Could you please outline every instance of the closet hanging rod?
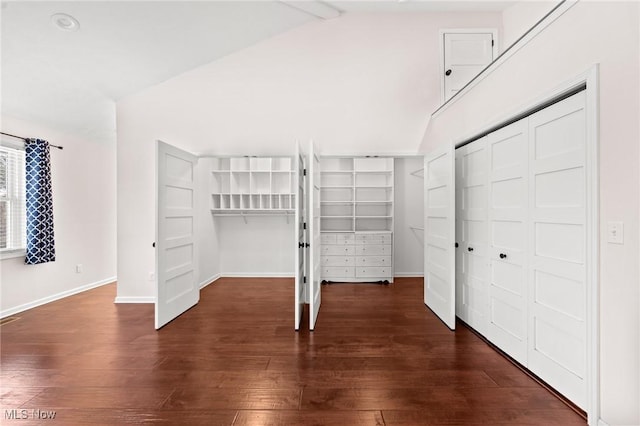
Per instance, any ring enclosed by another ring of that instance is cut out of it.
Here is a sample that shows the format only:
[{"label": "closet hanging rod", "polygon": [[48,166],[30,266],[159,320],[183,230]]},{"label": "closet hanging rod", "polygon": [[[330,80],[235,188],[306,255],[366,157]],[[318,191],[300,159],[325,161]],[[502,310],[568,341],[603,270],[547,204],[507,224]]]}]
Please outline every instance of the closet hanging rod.
[{"label": "closet hanging rod", "polygon": [[409,174],[417,177],[422,178],[425,176],[421,176],[417,174],[424,171],[424,168],[420,168],[420,169],[414,171]]},{"label": "closet hanging rod", "polygon": [[[0,132],[0,134],[22,140],[25,142],[29,139],[27,138],[26,138],[3,132]],[[48,144],[52,147],[57,148],[61,150],[64,148],[61,146],[50,144]]]}]

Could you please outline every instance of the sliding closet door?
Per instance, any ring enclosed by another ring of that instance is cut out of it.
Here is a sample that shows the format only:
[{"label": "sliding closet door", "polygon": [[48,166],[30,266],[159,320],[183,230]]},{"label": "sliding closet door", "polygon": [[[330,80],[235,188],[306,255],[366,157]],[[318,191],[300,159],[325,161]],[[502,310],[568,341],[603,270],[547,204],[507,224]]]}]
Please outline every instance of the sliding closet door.
[{"label": "sliding closet door", "polygon": [[466,322],[472,327],[482,334],[486,334],[488,309],[488,264],[487,241],[488,237],[487,226],[487,154],[485,137],[458,149],[460,154],[461,175],[459,179],[461,184],[460,193],[461,203],[456,211],[460,221],[460,231],[457,249],[460,253],[460,270],[458,274],[461,281],[460,287],[462,291],[460,305],[466,316]]},{"label": "sliding closet door", "polygon": [[524,119],[487,135],[489,196],[488,203],[488,237],[489,283],[488,292],[489,304],[487,338],[516,360],[526,366],[527,361],[527,280],[528,196],[528,120]]},{"label": "sliding closet door", "polygon": [[582,92],[532,115],[529,120],[530,189],[529,196],[531,219],[529,234],[529,257],[530,267],[528,367],[581,408],[585,408],[587,403],[586,376],[586,214],[585,143],[586,139],[585,96]]},{"label": "sliding closet door", "polygon": [[447,146],[442,149],[426,154],[424,158],[424,185],[425,195],[424,199],[425,233],[424,303],[451,329],[455,330],[455,303],[456,299],[455,284],[455,249],[454,245],[455,231],[455,175],[454,166],[455,154],[453,146]]}]

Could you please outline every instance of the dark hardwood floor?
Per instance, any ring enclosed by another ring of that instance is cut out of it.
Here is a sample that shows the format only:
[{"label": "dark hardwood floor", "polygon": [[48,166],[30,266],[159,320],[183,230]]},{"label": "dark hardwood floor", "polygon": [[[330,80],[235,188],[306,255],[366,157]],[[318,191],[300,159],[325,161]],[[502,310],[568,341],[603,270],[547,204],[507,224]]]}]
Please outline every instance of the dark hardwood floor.
[{"label": "dark hardwood floor", "polygon": [[[76,425],[96,424],[275,425],[474,425],[586,425],[581,417],[498,354],[463,326],[451,333],[422,303],[422,279],[406,279],[388,286],[363,284],[334,284],[323,287],[321,310],[315,332],[293,330],[293,281],[289,279],[221,279],[201,291],[201,303],[157,332],[153,327],[153,305],[114,305],[115,284],[108,285],[16,315],[19,319],[1,326],[0,376],[2,424],[53,424]],[[35,420],[49,411],[55,411],[55,420]]]}]

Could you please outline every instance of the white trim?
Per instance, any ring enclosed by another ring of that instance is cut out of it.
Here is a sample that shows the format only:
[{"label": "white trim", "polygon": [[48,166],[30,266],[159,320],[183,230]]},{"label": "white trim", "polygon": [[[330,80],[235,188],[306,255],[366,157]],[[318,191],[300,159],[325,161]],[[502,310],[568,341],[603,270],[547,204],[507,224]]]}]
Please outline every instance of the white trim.
[{"label": "white trim", "polygon": [[26,252],[25,248],[17,248],[19,249],[1,250],[0,253],[0,260],[2,260],[21,257],[26,257]]},{"label": "white trim", "polygon": [[597,426],[609,426],[609,424],[600,419],[598,419]]},{"label": "white trim", "polygon": [[224,272],[220,274],[220,278],[294,278],[295,274],[291,272],[258,272],[254,273],[246,272]]},{"label": "white trim", "polygon": [[587,227],[587,275],[589,282],[587,294],[587,340],[586,344],[587,364],[587,415],[589,424],[597,424],[600,414],[600,385],[599,376],[600,370],[599,347],[600,338],[599,329],[600,312],[599,307],[599,289],[600,285],[599,272],[600,254],[599,219],[599,67],[596,63],[586,71],[573,78],[566,81],[548,92],[525,103],[511,112],[503,115],[464,137],[459,138],[453,142],[456,146],[467,141],[508,120],[573,90],[586,83],[586,141]]},{"label": "white trim", "polygon": [[468,85],[458,92],[455,96],[439,106],[431,115],[431,119],[438,116],[461,98],[480,82],[495,71],[512,56],[527,44],[568,10],[576,4],[579,0],[566,0],[561,4],[543,20],[539,22],[527,33],[520,39],[507,48],[503,50],[503,53],[486,68]]},{"label": "white trim", "polygon": [[399,278],[403,277],[412,278],[423,278],[425,273],[421,272],[394,272],[394,277]]},{"label": "white trim", "polygon": [[491,33],[493,38],[492,53],[492,62],[496,60],[498,56],[498,28],[447,28],[445,29],[440,29],[438,41],[439,47],[439,64],[440,86],[440,100],[441,104],[445,104],[445,92],[444,88],[445,84],[444,65],[444,36],[446,33],[457,34]]},{"label": "white trim", "polygon": [[424,157],[424,153],[419,151],[411,152],[401,152],[397,151],[395,152],[324,152],[319,155],[320,159],[325,158],[356,157],[360,158],[370,156],[376,157],[397,158],[405,158],[420,157]]},{"label": "white trim", "polygon": [[600,360],[599,356],[600,336],[599,328],[600,320],[599,298],[600,278],[600,241],[599,224],[600,220],[599,179],[599,112],[600,108],[599,99],[599,65],[595,64],[583,75],[587,86],[586,93],[586,138],[587,208],[587,275],[590,284],[587,291],[587,310],[590,314],[587,319],[587,414],[589,424],[595,424],[600,416]]},{"label": "white trim", "polygon": [[84,285],[39,299],[11,308],[4,310],[0,313],[0,318],[4,318],[39,306],[65,298],[100,286],[113,283],[116,281],[116,277],[111,277],[106,279]]},{"label": "white trim", "polygon": [[206,279],[199,284],[199,289],[201,290],[214,282],[221,278],[221,274],[217,273],[219,274],[215,274],[207,279]]},{"label": "white trim", "polygon": [[127,297],[120,296],[115,298],[114,303],[119,304],[124,304],[147,303],[151,303],[151,304],[155,303],[155,298],[151,296],[139,296]]}]

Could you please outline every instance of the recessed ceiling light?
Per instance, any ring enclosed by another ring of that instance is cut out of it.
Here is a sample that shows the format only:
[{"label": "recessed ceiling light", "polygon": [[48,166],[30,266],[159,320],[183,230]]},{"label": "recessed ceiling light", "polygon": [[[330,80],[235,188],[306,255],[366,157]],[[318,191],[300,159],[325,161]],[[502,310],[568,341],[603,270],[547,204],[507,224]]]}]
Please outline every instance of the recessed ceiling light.
[{"label": "recessed ceiling light", "polygon": [[72,32],[79,30],[80,25],[77,19],[70,15],[63,13],[56,13],[51,16],[51,21],[54,26],[59,29],[63,31],[67,31]]}]

